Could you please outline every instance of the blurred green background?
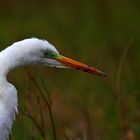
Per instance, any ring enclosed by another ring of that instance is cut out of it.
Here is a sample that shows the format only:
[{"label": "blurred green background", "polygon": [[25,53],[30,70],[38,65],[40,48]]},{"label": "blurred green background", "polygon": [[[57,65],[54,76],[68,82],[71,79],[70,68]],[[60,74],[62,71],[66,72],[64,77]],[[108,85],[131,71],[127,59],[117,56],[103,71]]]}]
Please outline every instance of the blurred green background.
[{"label": "blurred green background", "polygon": [[48,68],[44,68],[40,66],[34,66],[18,68],[9,73],[8,78],[18,89],[19,103],[19,112],[13,126],[11,140],[97,140],[136,140],[140,139],[140,57],[140,1],[136,0],[73,0],[69,1],[61,0],[54,0],[50,1],[46,0],[19,0],[10,1],[4,0],[0,4],[0,44],[1,50],[16,41],[31,37],[36,37],[48,40],[64,55],[97,67],[108,74],[108,78],[103,78],[88,74],[72,70]]}]

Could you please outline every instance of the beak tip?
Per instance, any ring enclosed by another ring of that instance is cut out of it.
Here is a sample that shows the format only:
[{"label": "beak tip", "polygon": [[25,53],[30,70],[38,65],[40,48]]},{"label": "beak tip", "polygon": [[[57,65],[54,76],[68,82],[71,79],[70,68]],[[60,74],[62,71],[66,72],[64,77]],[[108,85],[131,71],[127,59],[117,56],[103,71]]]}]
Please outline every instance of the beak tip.
[{"label": "beak tip", "polygon": [[101,76],[105,77],[109,76],[105,73],[103,72],[102,71]]}]

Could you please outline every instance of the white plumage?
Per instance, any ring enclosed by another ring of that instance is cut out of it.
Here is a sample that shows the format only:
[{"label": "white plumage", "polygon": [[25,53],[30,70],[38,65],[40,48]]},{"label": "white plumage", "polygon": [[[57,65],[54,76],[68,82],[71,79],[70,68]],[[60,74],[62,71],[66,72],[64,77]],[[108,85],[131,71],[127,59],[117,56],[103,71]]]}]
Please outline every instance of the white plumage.
[{"label": "white plumage", "polygon": [[22,41],[17,42],[8,47],[4,50],[0,52],[0,140],[7,140],[11,131],[12,125],[15,118],[15,115],[17,111],[17,107],[18,103],[17,98],[17,91],[15,87],[7,81],[6,77],[8,72],[12,69],[18,66],[26,65],[31,64],[40,64],[49,66],[54,67],[62,68],[69,67],[80,70],[85,71],[83,72],[93,73],[100,76],[106,76],[105,74],[97,69],[96,69],[85,64],[83,64],[77,61],[70,59],[59,54],[55,47],[45,40],[41,40],[36,38],[29,38],[31,39],[26,39]]},{"label": "white plumage", "polygon": [[[58,51],[49,43],[45,40],[41,40],[36,38],[32,38],[30,39],[26,39],[22,41],[18,42],[15,43],[10,46],[1,52],[0,53],[0,140],[7,140],[11,131],[12,125],[15,118],[15,114],[17,111],[17,107],[18,103],[17,98],[17,91],[15,87],[7,81],[6,76],[9,71],[15,67],[27,64],[40,63],[44,63],[49,64],[51,60],[44,58],[43,54],[47,51],[52,52],[58,53]],[[57,61],[53,60],[54,64],[52,64],[52,66],[58,64],[56,65],[60,65]]]}]

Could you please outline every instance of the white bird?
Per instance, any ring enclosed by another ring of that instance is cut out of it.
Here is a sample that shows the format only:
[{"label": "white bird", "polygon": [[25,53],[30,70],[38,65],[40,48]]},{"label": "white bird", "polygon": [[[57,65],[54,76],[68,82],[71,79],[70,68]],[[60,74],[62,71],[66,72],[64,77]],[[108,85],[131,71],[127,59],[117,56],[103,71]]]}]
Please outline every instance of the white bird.
[{"label": "white bird", "polygon": [[85,64],[83,64],[79,62],[65,57],[59,54],[59,53],[53,45],[48,42],[48,41],[35,38],[29,38],[31,39],[26,39],[15,43],[8,47],[4,50],[0,52],[0,140],[7,140],[9,139],[9,135],[11,132],[12,125],[15,118],[15,115],[17,111],[18,100],[17,99],[17,91],[15,87],[10,83],[7,81],[6,77],[8,72],[12,69],[18,66],[20,66],[32,64],[38,64],[45,65],[53,67],[62,68],[66,68],[70,67],[72,68],[81,70],[89,73],[93,73],[100,76],[107,76],[104,73],[96,69]]}]

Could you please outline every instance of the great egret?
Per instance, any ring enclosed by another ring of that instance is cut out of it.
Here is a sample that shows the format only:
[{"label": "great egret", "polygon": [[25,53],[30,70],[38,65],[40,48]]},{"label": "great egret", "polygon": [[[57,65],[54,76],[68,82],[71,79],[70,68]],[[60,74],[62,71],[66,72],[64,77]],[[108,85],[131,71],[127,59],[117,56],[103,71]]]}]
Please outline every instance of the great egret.
[{"label": "great egret", "polygon": [[6,76],[9,71],[14,68],[18,66],[26,65],[31,64],[38,64],[45,65],[53,67],[62,68],[72,68],[86,72],[95,74],[101,76],[106,76],[106,74],[97,69],[96,69],[85,64],[83,64],[77,61],[70,59],[59,54],[59,53],[53,45],[48,42],[48,41],[35,38],[28,38],[30,39],[25,39],[21,41],[15,43],[8,47],[4,50],[0,52],[0,140],[5,140],[9,139],[9,135],[11,131],[12,125],[15,118],[15,115],[17,111],[18,100],[17,99],[17,91],[15,87],[10,83],[7,81]]}]

